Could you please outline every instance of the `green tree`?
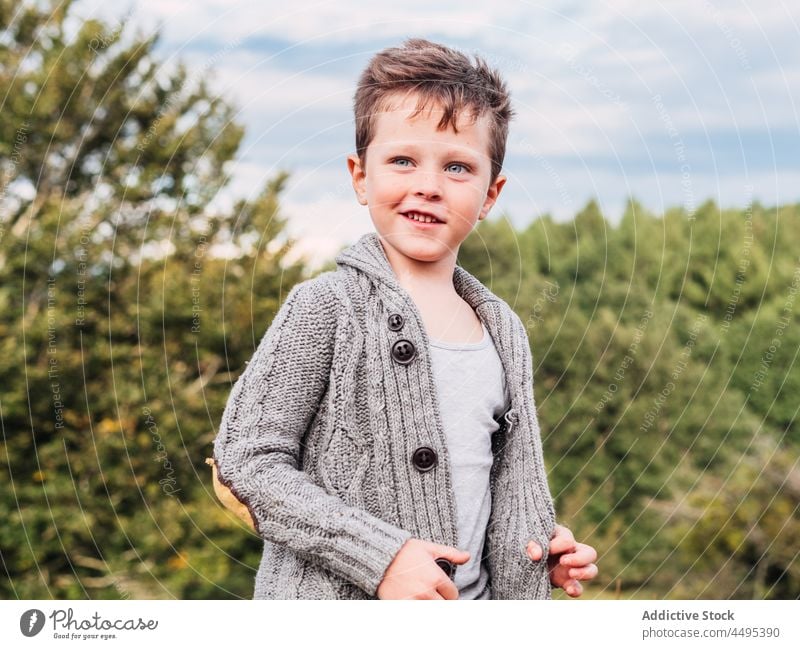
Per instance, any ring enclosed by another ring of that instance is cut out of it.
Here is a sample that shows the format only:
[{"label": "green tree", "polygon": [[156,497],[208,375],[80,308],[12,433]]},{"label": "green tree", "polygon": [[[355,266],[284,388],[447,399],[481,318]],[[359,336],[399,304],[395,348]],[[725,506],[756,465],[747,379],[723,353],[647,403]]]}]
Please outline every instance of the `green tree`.
[{"label": "green tree", "polygon": [[[3,182],[0,252],[0,369],[4,483],[10,485],[0,500],[2,559],[10,580],[2,580],[1,595],[19,597],[250,597],[261,544],[257,536],[242,532],[215,500],[204,461],[231,387],[286,292],[303,274],[303,268],[282,263],[292,243],[281,239],[285,224],[276,201],[287,176],[277,175],[254,201],[240,201],[232,211],[212,213],[206,207],[225,182],[227,169],[244,132],[233,120],[234,109],[211,92],[208,76],[193,78],[182,63],[167,73],[153,51],[158,38],[132,34],[129,27],[85,20],[73,37],[66,34],[71,2],[26,4],[4,0],[0,5],[4,39],[0,55],[0,96],[6,98],[0,130]],[[222,244],[233,252],[224,257],[212,252]]]}]

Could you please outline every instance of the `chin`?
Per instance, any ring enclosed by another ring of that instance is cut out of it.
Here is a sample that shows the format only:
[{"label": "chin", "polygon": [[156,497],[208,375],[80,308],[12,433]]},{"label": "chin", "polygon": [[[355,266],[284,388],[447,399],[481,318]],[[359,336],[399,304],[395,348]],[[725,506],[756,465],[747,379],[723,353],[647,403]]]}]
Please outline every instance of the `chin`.
[{"label": "chin", "polygon": [[[448,254],[448,248],[441,241],[418,239],[406,239],[405,241],[401,239],[395,239],[396,244],[392,246],[406,256],[421,262],[435,262],[440,260]],[[392,243],[391,238],[388,242]]]}]

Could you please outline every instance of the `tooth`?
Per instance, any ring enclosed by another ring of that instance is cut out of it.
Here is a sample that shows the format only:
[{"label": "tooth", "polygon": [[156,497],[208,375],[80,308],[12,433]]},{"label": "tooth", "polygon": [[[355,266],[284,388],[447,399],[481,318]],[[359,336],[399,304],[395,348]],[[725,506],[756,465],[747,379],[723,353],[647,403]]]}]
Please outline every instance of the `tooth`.
[{"label": "tooth", "polygon": [[416,212],[409,212],[405,214],[407,217],[420,222],[427,223],[431,223],[440,222],[434,217],[427,216]]}]

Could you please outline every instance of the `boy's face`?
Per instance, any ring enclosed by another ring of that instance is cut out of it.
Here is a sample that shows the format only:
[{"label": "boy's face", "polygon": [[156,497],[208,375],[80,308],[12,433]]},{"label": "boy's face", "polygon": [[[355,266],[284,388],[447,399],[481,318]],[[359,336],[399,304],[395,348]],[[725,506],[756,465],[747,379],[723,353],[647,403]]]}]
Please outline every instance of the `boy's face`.
[{"label": "boy's face", "polygon": [[[502,175],[490,184],[491,162],[489,157],[490,127],[488,120],[471,121],[467,115],[459,114],[458,134],[450,127],[443,131],[436,128],[442,116],[441,108],[429,105],[418,115],[410,120],[416,105],[417,95],[413,94],[391,96],[389,109],[377,115],[374,137],[367,148],[365,168],[355,154],[348,156],[348,166],[359,202],[368,206],[375,227],[382,239],[405,256],[422,262],[434,262],[449,257],[455,258],[460,245],[477,223],[487,215],[506,180]],[[405,214],[416,211],[433,215],[440,222],[429,224],[413,221]]]}]

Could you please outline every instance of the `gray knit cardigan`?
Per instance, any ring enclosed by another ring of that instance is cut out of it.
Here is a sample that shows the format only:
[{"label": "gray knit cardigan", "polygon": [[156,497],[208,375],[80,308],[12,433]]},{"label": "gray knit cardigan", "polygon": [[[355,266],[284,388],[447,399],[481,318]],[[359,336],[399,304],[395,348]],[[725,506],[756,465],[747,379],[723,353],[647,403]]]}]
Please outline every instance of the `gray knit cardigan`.
[{"label": "gray knit cardigan", "polygon": [[[213,447],[220,480],[248,508],[265,547],[255,580],[254,599],[373,599],[389,565],[407,539],[412,537],[457,547],[457,524],[445,433],[440,418],[426,330],[416,304],[398,282],[376,232],[366,234],[336,257],[337,268],[293,287],[232,390]],[[546,553],[556,520],[546,476],[533,393],[532,360],[525,326],[511,308],[457,264],[452,278],[456,292],[471,305],[488,330],[501,357],[511,396],[511,408],[498,419],[501,426],[493,435],[494,461],[490,478],[492,505],[484,551],[491,599],[550,599],[551,591]],[[540,561],[532,562],[525,552],[529,540],[536,540],[545,552]]]}]

